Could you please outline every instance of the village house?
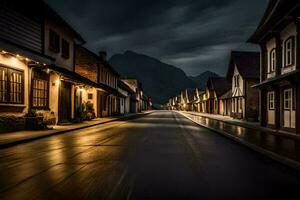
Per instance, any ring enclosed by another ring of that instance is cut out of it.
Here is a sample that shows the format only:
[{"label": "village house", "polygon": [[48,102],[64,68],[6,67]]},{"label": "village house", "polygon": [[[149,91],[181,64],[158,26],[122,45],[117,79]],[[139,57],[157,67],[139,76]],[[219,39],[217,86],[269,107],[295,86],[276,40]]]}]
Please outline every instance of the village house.
[{"label": "village house", "polygon": [[225,94],[220,97],[221,101],[220,102],[220,114],[224,116],[231,116],[232,110],[232,89],[231,89],[225,93]]},{"label": "village house", "polygon": [[130,109],[131,99],[132,95],[136,94],[134,93],[136,92],[125,83],[121,80],[119,80],[118,83],[118,91],[124,96],[120,97],[120,114],[125,114],[130,113]]},{"label": "village house", "polygon": [[205,93],[205,91],[202,91],[197,88],[195,90],[194,100],[195,98],[194,103],[194,111],[197,112],[203,112],[203,96]]},{"label": "village house", "polygon": [[204,112],[211,114],[219,114],[223,113],[223,107],[219,105],[223,104],[222,103],[221,97],[231,88],[231,84],[228,82],[226,78],[220,77],[210,77],[207,82],[204,96],[203,100],[205,105],[204,104],[205,109]]},{"label": "village house", "polygon": [[139,80],[133,79],[123,79],[125,80],[121,80],[130,87],[134,92],[135,93],[131,96],[131,100],[130,107],[131,113],[137,113],[142,111],[143,109],[143,91],[141,85],[141,83],[137,81]]},{"label": "village house", "polygon": [[295,133],[300,133],[300,77],[299,75],[300,67],[300,6],[299,1],[270,0],[266,12],[257,28],[255,32],[251,37],[248,42],[259,44],[261,48],[261,55],[260,82],[255,87],[260,89],[260,117],[261,125],[277,129],[288,131]]},{"label": "village house", "polygon": [[97,84],[94,88],[88,85],[82,86],[75,93],[76,95],[75,108],[78,109],[80,108],[82,104],[87,104],[89,101],[94,110],[96,116],[100,118],[103,117],[115,115],[120,113],[119,101],[120,101],[119,97],[123,95],[118,91],[118,85],[119,75],[106,61],[106,55],[104,52],[100,52],[98,55],[85,48],[81,46],[76,46],[76,57],[75,72]]},{"label": "village house", "polygon": [[88,85],[94,85],[93,82],[79,75],[74,72],[75,49],[75,45],[79,45],[85,42],[81,36],[71,27],[53,10],[48,5],[42,1],[38,1],[34,2],[37,9],[25,8],[29,7],[26,3],[11,0],[13,1],[1,1],[1,12],[2,18],[1,29],[7,31],[2,31],[0,37],[3,42],[1,45],[2,50],[1,57],[1,84],[1,97],[3,104],[1,110],[11,113],[16,113],[32,117],[39,115],[45,118],[50,118],[54,124],[70,122],[74,119],[75,113],[74,104],[75,98],[74,91],[83,84]]},{"label": "village house", "polygon": [[257,89],[251,87],[259,82],[260,56],[260,53],[254,52],[242,52],[232,51],[230,61],[227,74],[227,80],[232,82],[231,92],[230,91],[225,95],[222,98],[226,103],[223,104],[220,110],[222,113],[219,114],[228,115],[229,113],[228,107],[230,107],[228,104],[229,101],[228,94],[231,93],[231,112],[230,115],[234,118],[254,121],[258,121],[259,109],[258,105],[259,99],[259,93]]},{"label": "village house", "polygon": [[[37,82],[32,74],[34,68],[44,69],[44,66],[52,63],[54,59],[43,54],[44,50],[44,45],[42,33],[43,31],[43,16],[42,18],[43,9],[35,9],[24,2],[20,2],[12,0],[8,1],[4,0],[0,2],[0,59],[0,108],[1,118],[13,119],[14,124],[10,124],[4,119],[0,121],[4,122],[0,124],[1,130],[12,129],[22,129],[24,124],[22,116],[29,111],[31,107],[39,106],[42,107],[48,107],[49,101],[49,95],[47,91],[49,90],[49,84],[44,82]],[[36,1],[36,7],[43,8],[43,3]],[[35,95],[38,91],[39,96]]]},{"label": "village house", "polygon": [[[54,59],[51,65],[47,65],[48,75],[39,68],[34,68],[33,85],[35,92],[33,90],[33,108],[37,110],[42,110],[46,111],[49,109],[55,116],[59,124],[72,122],[75,117],[75,103],[76,91],[80,90],[83,85],[93,85],[93,82],[79,75],[74,72],[75,64],[75,46],[84,44],[85,42],[83,38],[66,22],[52,9],[46,4],[44,4],[44,11],[43,40],[44,54]],[[47,106],[44,102],[39,100],[45,98],[49,105]],[[46,98],[44,94],[49,94]],[[43,88],[44,85],[48,85],[47,87]]]},{"label": "village house", "polygon": [[195,99],[194,99],[196,91],[194,90],[196,89],[184,89],[186,90],[182,91],[183,98],[184,110],[187,111],[193,111],[194,109],[194,107]]}]

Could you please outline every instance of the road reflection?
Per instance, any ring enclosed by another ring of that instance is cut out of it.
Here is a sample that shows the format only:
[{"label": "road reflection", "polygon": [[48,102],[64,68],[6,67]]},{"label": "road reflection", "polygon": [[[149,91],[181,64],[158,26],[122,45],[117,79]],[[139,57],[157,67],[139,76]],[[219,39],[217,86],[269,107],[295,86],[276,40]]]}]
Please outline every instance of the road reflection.
[{"label": "road reflection", "polygon": [[300,141],[291,139],[289,138],[271,134],[266,132],[259,131],[252,129],[239,126],[228,123],[225,123],[221,121],[201,116],[185,113],[185,115],[190,118],[194,121],[206,127],[211,127],[211,128],[223,131],[230,135],[234,136],[268,150],[272,152],[296,161],[300,162]]}]

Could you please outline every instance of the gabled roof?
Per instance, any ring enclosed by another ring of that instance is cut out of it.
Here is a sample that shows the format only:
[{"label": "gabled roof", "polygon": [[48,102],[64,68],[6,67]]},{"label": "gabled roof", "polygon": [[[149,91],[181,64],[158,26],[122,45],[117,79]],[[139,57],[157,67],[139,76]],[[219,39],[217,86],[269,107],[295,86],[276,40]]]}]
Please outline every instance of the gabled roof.
[{"label": "gabled roof", "polygon": [[217,96],[218,97],[222,96],[225,93],[231,88],[231,83],[227,81],[227,79],[223,77],[210,77],[207,82],[207,88],[210,90],[214,90]]},{"label": "gabled roof", "polygon": [[121,80],[119,78],[118,83],[118,87],[119,87],[124,90],[125,90],[130,93],[133,94],[135,93],[135,91],[125,83]]},{"label": "gabled roof", "polygon": [[111,94],[118,96],[122,95],[116,89],[104,84],[100,83],[96,83],[87,78],[84,77],[77,73],[53,64],[48,66],[49,68],[59,73],[65,77],[71,80],[73,80],[83,84],[91,86],[97,88],[102,89],[108,93]]},{"label": "gabled roof", "polygon": [[224,100],[227,99],[231,99],[232,97],[232,90],[231,89],[228,91],[219,98],[222,99]]},{"label": "gabled roof", "polygon": [[264,15],[254,34],[249,38],[248,42],[253,43],[258,43],[269,33],[270,33],[277,30],[276,29],[284,22],[288,23],[294,19],[288,17],[288,16],[295,17],[299,17],[300,1],[298,0],[269,0],[268,6]]},{"label": "gabled roof", "polygon": [[189,101],[193,101],[194,99],[195,94],[196,96],[196,89],[186,89],[186,99],[187,97]]},{"label": "gabled roof", "polygon": [[260,71],[260,53],[258,52],[250,52],[236,51],[232,51],[229,66],[227,74],[227,81],[231,81],[234,72],[235,66],[236,66],[241,76],[245,79],[250,79],[248,78],[255,79],[259,79]]}]

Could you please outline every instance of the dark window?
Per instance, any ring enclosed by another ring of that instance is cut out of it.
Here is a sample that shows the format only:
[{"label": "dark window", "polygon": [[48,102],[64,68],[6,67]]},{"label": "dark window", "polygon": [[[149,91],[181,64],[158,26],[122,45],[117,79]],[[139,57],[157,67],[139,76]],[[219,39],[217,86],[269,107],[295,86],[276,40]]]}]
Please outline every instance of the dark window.
[{"label": "dark window", "polygon": [[93,99],[93,94],[89,93],[88,95],[88,99],[91,100]]},{"label": "dark window", "polygon": [[106,111],[106,102],[108,97],[107,96],[103,96],[103,110]]},{"label": "dark window", "polygon": [[5,67],[1,66],[0,67],[0,103],[5,103],[22,104],[24,101],[24,72]]},{"label": "dark window", "polygon": [[49,101],[49,76],[47,73],[40,71],[34,71],[34,73],[32,83],[32,106],[36,108],[45,109],[49,108],[48,107]]},{"label": "dark window", "polygon": [[66,59],[68,59],[70,56],[70,46],[69,42],[68,42],[64,39],[62,39],[62,57]]},{"label": "dark window", "polygon": [[59,53],[60,49],[60,38],[58,34],[52,30],[50,30],[49,33],[49,49],[54,52],[57,53]]}]

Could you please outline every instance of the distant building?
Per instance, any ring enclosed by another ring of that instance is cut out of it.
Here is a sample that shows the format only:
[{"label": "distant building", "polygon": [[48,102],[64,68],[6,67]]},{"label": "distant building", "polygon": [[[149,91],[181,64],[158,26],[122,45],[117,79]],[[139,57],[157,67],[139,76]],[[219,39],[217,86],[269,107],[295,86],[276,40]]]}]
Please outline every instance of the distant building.
[{"label": "distant building", "polygon": [[260,89],[260,117],[261,125],[296,133],[300,133],[300,77],[299,73],[300,69],[300,5],[298,0],[282,1],[284,0],[270,0],[265,14],[255,32],[249,40],[249,42],[261,45],[261,60],[262,64],[260,70],[260,83],[255,86]]},{"label": "distant building", "polygon": [[76,46],[75,72],[88,79],[95,83],[93,87],[86,85],[82,85],[76,89],[75,94],[75,108],[76,110],[80,108],[82,103],[91,102],[95,111],[97,117],[103,117],[115,115],[119,114],[119,109],[118,99],[121,94],[118,91],[118,83],[119,75],[107,62],[102,52],[98,55],[85,48],[80,46]]},{"label": "distant building", "polygon": [[222,106],[220,106],[222,103],[221,98],[231,87],[231,83],[228,82],[226,78],[220,77],[212,77],[208,79],[206,86],[204,98],[204,100],[203,98],[205,110],[204,112],[211,114],[219,114],[223,113]]},{"label": "distant building", "polygon": [[[231,92],[228,92],[227,95],[230,93],[231,95],[231,110],[230,115],[234,118],[256,121],[258,120],[259,106],[259,93],[257,89],[251,87],[259,82],[260,56],[260,53],[254,52],[240,52],[232,51],[229,66],[227,74],[227,79],[232,82]],[[224,113],[221,113],[226,115],[229,113],[228,108],[228,96],[225,95],[222,99],[227,100],[223,107]]]}]

